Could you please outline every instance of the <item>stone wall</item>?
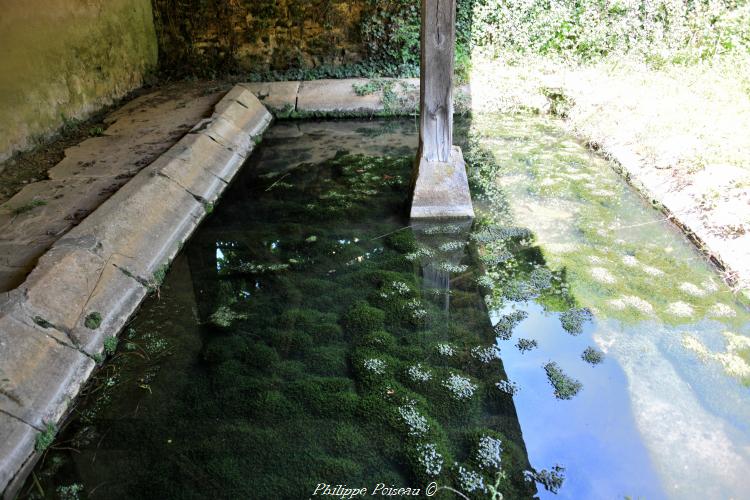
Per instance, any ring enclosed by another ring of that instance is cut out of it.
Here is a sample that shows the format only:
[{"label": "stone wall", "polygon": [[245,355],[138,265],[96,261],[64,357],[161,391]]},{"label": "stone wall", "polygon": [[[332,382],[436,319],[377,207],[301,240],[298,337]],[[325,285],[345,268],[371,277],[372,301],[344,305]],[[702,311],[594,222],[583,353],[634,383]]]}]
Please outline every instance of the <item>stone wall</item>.
[{"label": "stone wall", "polygon": [[362,58],[359,36],[359,22],[368,0],[153,0],[155,21],[159,40],[160,63],[163,69],[179,74],[193,73],[204,74],[214,72],[243,72],[282,71],[294,68],[308,68],[323,65],[341,65],[359,62]]},{"label": "stone wall", "polygon": [[157,58],[157,45],[150,0],[0,0],[0,161],[10,156],[13,152],[33,145],[36,139],[57,130],[66,120],[83,117],[142,84],[144,74],[156,66]]}]

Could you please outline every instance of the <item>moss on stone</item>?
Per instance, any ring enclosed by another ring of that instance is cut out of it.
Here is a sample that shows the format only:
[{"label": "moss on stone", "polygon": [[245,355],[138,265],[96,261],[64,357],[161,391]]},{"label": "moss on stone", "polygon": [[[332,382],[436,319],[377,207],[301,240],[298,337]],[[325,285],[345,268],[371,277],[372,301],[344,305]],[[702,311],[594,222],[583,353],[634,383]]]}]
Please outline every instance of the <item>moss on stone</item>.
[{"label": "moss on stone", "polygon": [[98,329],[101,324],[102,320],[102,314],[96,311],[93,311],[86,316],[84,322],[85,327],[89,329],[94,330]]}]

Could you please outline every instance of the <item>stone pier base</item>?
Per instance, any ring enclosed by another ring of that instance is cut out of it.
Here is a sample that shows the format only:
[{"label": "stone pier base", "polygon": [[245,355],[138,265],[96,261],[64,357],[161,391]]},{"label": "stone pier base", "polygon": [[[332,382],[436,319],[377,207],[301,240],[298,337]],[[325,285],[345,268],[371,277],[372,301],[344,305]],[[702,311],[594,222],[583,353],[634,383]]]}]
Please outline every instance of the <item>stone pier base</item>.
[{"label": "stone pier base", "polygon": [[452,146],[450,162],[429,161],[423,158],[419,159],[410,214],[411,219],[418,219],[473,218],[474,214],[463,155],[459,147]]}]

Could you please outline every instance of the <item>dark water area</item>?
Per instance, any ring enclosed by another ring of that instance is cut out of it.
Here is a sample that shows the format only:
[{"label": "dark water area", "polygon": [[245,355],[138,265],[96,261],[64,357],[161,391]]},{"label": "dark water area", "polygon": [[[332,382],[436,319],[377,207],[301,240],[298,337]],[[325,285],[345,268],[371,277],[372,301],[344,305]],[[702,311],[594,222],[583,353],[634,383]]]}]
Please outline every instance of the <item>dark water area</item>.
[{"label": "dark water area", "polygon": [[[279,123],[274,126],[216,208],[177,257],[158,293],[148,300],[120,337],[117,350],[86,388],[72,416],[23,489],[21,498],[308,498],[325,495],[342,498],[346,487],[397,498],[434,492],[436,498],[699,498],[693,483],[706,480],[722,498],[741,498],[746,479],[734,472],[746,458],[748,394],[742,378],[717,369],[711,380],[732,393],[734,400],[711,406],[712,421],[697,414],[695,433],[717,437],[717,421],[738,449],[723,478],[707,467],[686,479],[672,471],[721,458],[686,436],[684,449],[667,440],[669,432],[644,427],[644,408],[652,408],[658,384],[637,374],[669,364],[694,372],[695,343],[654,353],[633,339],[674,327],[661,317],[616,316],[636,301],[593,287],[606,270],[584,279],[571,253],[553,253],[565,242],[544,240],[530,211],[520,211],[536,193],[526,184],[503,185],[502,174],[513,173],[512,159],[497,159],[486,136],[523,141],[495,123],[458,123],[457,140],[465,149],[478,216],[472,223],[410,223],[406,215],[411,168],[417,140],[414,120]],[[700,382],[692,392],[664,396],[665,406],[703,396]],[[742,307],[732,304],[735,315],[721,328],[745,329]],[[671,232],[678,260],[692,255]],[[524,133],[539,144],[550,135],[548,123],[543,135]],[[627,192],[628,214],[640,203]],[[647,206],[637,217],[655,217]],[[710,329],[694,327],[693,337]],[[664,445],[674,458],[664,461]],[[566,234],[558,222],[554,235]]]}]

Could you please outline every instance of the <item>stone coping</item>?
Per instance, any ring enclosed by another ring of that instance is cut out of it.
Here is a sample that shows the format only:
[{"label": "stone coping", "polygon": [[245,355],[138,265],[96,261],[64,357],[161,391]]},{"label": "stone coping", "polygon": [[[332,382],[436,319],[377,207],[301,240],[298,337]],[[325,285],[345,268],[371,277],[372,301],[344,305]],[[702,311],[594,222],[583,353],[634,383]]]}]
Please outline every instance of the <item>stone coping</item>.
[{"label": "stone coping", "polygon": [[[326,79],[310,81],[290,81],[246,83],[239,84],[254,93],[261,101],[277,118],[344,117],[406,116],[418,114],[420,94],[420,80],[416,78],[399,79],[395,78],[351,78],[349,79]],[[468,86],[455,87],[456,96],[455,105],[457,111],[467,110],[470,94]]]},{"label": "stone coping", "polygon": [[117,335],[148,293],[158,287],[170,262],[234,177],[272,120],[271,114],[247,88],[239,85],[231,89],[215,106],[213,115],[200,121],[190,132],[128,182],[80,223],[52,245],[23,283],[16,289],[0,294],[0,490],[5,498],[12,498],[40,455],[35,448],[38,437],[53,433],[81,388],[103,356],[105,339]]}]

